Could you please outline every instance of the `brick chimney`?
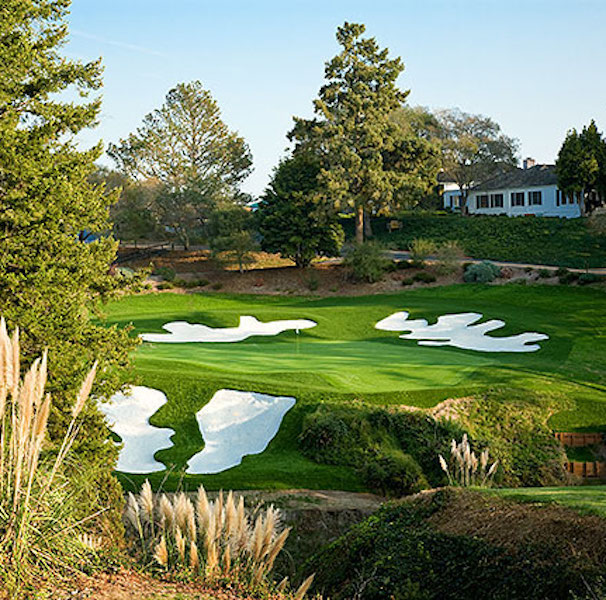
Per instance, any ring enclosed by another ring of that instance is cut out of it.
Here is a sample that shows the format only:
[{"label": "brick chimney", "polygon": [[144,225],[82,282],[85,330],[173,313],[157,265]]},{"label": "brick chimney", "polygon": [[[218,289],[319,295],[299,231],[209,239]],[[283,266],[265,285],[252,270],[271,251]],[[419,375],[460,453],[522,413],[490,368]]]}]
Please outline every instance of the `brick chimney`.
[{"label": "brick chimney", "polygon": [[524,170],[530,169],[536,165],[536,160],[530,157],[528,157],[523,160],[523,166]]}]

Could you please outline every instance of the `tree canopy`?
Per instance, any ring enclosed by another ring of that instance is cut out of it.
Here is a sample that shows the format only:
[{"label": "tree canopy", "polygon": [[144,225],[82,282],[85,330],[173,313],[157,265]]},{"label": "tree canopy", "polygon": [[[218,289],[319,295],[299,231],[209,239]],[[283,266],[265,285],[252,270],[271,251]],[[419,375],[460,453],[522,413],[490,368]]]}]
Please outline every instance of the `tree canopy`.
[{"label": "tree canopy", "polygon": [[443,172],[459,186],[462,196],[461,209],[465,211],[469,190],[473,185],[486,180],[504,170],[514,168],[518,162],[518,141],[503,134],[499,125],[487,116],[465,113],[457,109],[439,111],[436,115],[439,126],[437,132],[440,140]]},{"label": "tree canopy", "polygon": [[221,118],[220,109],[210,93],[199,81],[179,84],[168,92],[163,106],[147,115],[141,127],[117,144],[110,145],[108,152],[121,171],[133,178],[156,183],[156,192],[150,199],[149,208],[159,226],[173,232],[184,245],[188,246],[192,231],[201,227],[216,204],[238,195],[240,182],[251,172],[252,159],[248,146],[242,137],[230,130]]},{"label": "tree canopy", "polygon": [[365,25],[347,22],[337,29],[336,37],[343,50],[325,65],[325,81],[314,104],[315,119],[295,119],[295,125],[289,137],[297,142],[297,148],[313,152],[321,159],[321,170],[318,178],[326,193],[340,209],[348,207],[356,213],[356,238],[359,243],[364,240],[364,216],[387,210],[403,190],[416,187],[422,177],[417,164],[424,161],[426,148],[421,144],[411,143],[410,138],[389,116],[403,106],[408,93],[399,89],[396,82],[404,67],[400,58],[390,58],[388,49],[381,49],[374,38],[364,38]]},{"label": "tree canopy", "polygon": [[598,205],[606,202],[606,141],[598,130],[594,120],[579,133],[574,128],[568,132],[559,152],[556,164],[556,169],[558,180],[558,186],[566,195],[581,199],[581,209],[590,211]]},{"label": "tree canopy", "polygon": [[308,152],[301,151],[281,161],[275,170],[271,181],[262,198],[257,214],[262,247],[264,251],[279,253],[284,257],[293,260],[298,268],[307,267],[316,256],[337,256],[340,252],[344,236],[335,208],[323,194],[318,182],[318,176],[321,170],[320,159]]}]

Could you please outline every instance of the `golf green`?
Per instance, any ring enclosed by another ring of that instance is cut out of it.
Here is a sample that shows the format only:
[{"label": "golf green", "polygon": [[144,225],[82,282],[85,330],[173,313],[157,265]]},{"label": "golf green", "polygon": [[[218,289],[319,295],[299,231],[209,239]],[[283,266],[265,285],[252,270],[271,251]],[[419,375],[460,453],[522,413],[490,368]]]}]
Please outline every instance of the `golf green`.
[{"label": "golf green", "polygon": [[[488,286],[470,284],[408,291],[396,294],[352,297],[311,297],[166,293],[129,296],[108,305],[106,319],[109,324],[134,324],[133,334],[162,332],[162,325],[173,320],[218,327],[237,327],[240,315],[252,315],[263,321],[282,319],[312,319],[318,326],[300,332],[286,331],[274,337],[253,337],[238,343],[143,343],[135,356],[136,383],[163,390],[169,401],[152,419],[152,424],[175,428],[174,447],[158,453],[157,458],[171,467],[169,481],[201,481],[212,487],[337,487],[343,489],[360,489],[360,483],[354,473],[344,468],[312,463],[299,454],[296,441],[303,417],[319,403],[359,400],[366,403],[431,406],[447,398],[468,395],[496,385],[545,391],[561,399],[562,411],[553,415],[550,424],[560,430],[606,430],[606,297],[601,290],[575,287],[506,285]],[[182,476],[186,460],[204,446],[194,415],[221,387],[294,396],[298,403],[287,415],[277,436],[263,454],[244,458],[242,465],[213,476]],[[448,347],[419,346],[416,341],[399,339],[398,333],[374,329],[375,322],[401,310],[431,322],[444,313],[479,312],[486,319],[500,319],[507,324],[490,335],[503,336],[531,331],[548,334],[549,339],[540,342],[541,350],[529,353],[487,353]]]}]

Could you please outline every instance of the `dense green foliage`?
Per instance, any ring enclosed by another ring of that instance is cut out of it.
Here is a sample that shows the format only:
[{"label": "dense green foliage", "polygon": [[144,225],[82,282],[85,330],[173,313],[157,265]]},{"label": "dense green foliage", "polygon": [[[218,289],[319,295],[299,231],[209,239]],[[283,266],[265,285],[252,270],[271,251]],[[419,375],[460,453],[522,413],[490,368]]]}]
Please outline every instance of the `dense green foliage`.
[{"label": "dense green foliage", "polygon": [[[503,600],[526,600],[530,598],[557,600],[570,597],[571,591],[585,598],[588,584],[598,585],[603,557],[597,556],[589,560],[558,544],[557,532],[536,532],[535,542],[515,545],[516,523],[511,524],[509,530],[501,531],[499,520],[508,507],[502,501],[481,496],[478,492],[456,491],[445,489],[429,497],[386,506],[321,551],[305,565],[305,572],[316,571],[315,589],[335,600],[358,598],[362,600],[382,600],[386,598],[397,598],[415,600],[442,600],[466,598],[487,598]],[[496,512],[492,521],[482,521],[483,529],[477,532],[457,523],[469,521],[472,526],[479,511]],[[541,515],[536,515],[531,522],[536,527],[541,527]]]},{"label": "dense green foliage", "polygon": [[499,125],[487,116],[464,113],[458,109],[438,111],[437,116],[438,126],[436,132],[440,144],[442,159],[442,166],[445,176],[458,185],[462,193],[461,210],[465,212],[468,193],[472,185],[486,181],[503,170],[514,168],[517,164],[518,141],[502,133]]},{"label": "dense green foliage", "polygon": [[211,250],[214,255],[236,263],[240,271],[243,272],[245,264],[251,260],[252,252],[258,248],[254,231],[254,219],[252,214],[242,206],[231,204],[222,204],[212,211],[205,228]]},{"label": "dense green foliage", "polygon": [[362,243],[357,243],[350,247],[346,253],[344,262],[345,266],[349,269],[351,278],[355,281],[364,281],[370,283],[380,281],[388,268],[389,263],[384,254],[383,248],[378,244],[369,241]]},{"label": "dense green foliage", "polygon": [[[135,355],[137,382],[165,391],[169,402],[152,417],[153,424],[175,428],[174,448],[158,453],[158,459],[173,467],[164,486],[196,486],[201,480],[209,489],[291,487],[358,489],[365,487],[360,471],[350,465],[317,463],[302,454],[298,441],[305,417],[323,404],[326,411],[355,403],[360,409],[407,405],[427,408],[449,398],[481,397],[492,389],[498,389],[498,401],[484,405],[486,413],[476,417],[487,431],[495,421],[512,424],[511,439],[505,430],[498,433],[502,449],[511,452],[503,477],[517,486],[524,481],[552,481],[551,461],[544,471],[535,473],[538,465],[551,451],[544,434],[548,427],[563,431],[601,430],[606,419],[606,355],[595,339],[605,333],[606,313],[603,291],[583,287],[492,285],[465,284],[456,286],[419,289],[395,294],[336,298],[242,295],[234,296],[205,293],[144,295],[125,298],[110,305],[107,322],[120,325],[135,324],[134,333],[159,332],[165,322],[182,320],[218,327],[237,325],[240,315],[251,314],[263,321],[305,317],[319,324],[314,328],[267,338],[258,337],[234,344],[142,344]],[[194,415],[221,387],[295,397],[298,403],[287,413],[277,436],[262,454],[245,458],[242,465],[220,474],[200,477],[182,475],[184,463],[204,446]],[[408,310],[412,318],[423,318],[433,322],[439,315],[473,311],[482,313],[486,319],[501,318],[507,325],[497,332],[498,336],[536,330],[550,336],[536,353],[482,353],[451,348],[419,346],[415,341],[399,339],[397,333],[375,330],[374,323],[399,310]],[[477,430],[472,437],[481,445],[497,446],[497,440]],[[414,457],[426,473],[426,465],[413,450],[403,447],[401,451]],[[509,439],[537,454],[536,461],[521,448],[510,448]],[[521,393],[538,412],[529,412],[519,402]],[[534,450],[528,438],[533,430],[538,432]],[[164,472],[152,475],[155,485],[164,480]],[[511,397],[511,415],[498,413],[500,403],[506,412]],[[128,476],[125,481],[139,481],[142,477]],[[567,307],[554,313],[553,306]],[[399,448],[393,442],[384,449]]]},{"label": "dense green foliage", "polygon": [[344,236],[334,207],[321,192],[318,177],[320,170],[320,161],[308,152],[301,151],[280,162],[258,208],[257,216],[262,249],[268,252],[278,253],[283,257],[293,260],[298,268],[307,267],[316,256],[339,256]]},{"label": "dense green foliage", "polygon": [[222,120],[219,107],[208,90],[204,89],[199,81],[180,84],[169,91],[162,107],[147,115],[139,128],[117,144],[110,145],[108,152],[123,173],[134,179],[144,182],[153,189],[146,206],[159,228],[173,233],[177,239],[187,247],[191,237],[199,231],[208,215],[218,202],[233,199],[239,195],[239,184],[251,171],[252,158],[248,147],[243,138],[231,131]]},{"label": "dense green foliage", "polygon": [[397,206],[402,197],[413,190],[427,190],[434,184],[438,166],[432,144],[414,131],[407,131],[391,118],[394,112],[402,107],[408,92],[402,92],[396,85],[396,80],[404,68],[400,58],[391,59],[387,49],[381,49],[374,38],[363,38],[365,25],[347,22],[337,29],[336,38],[343,50],[326,64],[324,84],[313,106],[317,117],[311,120],[297,119],[290,137],[297,141],[297,149],[308,149],[321,158],[322,164],[320,180],[329,196],[339,208],[350,207],[356,215],[356,242],[364,242],[364,220],[372,213]]},{"label": "dense green foliage", "polygon": [[490,283],[500,276],[501,270],[499,267],[488,261],[482,261],[484,262],[470,264],[465,268],[464,275],[464,281],[467,283]]},{"label": "dense green foliage", "polygon": [[558,187],[566,194],[573,198],[582,197],[581,208],[590,211],[606,201],[606,140],[598,130],[594,120],[592,120],[589,126],[583,128],[580,134],[574,129],[568,132],[559,152],[556,164],[556,170],[558,178]]},{"label": "dense green foliage", "polygon": [[[475,258],[581,268],[592,267],[602,267],[606,265],[606,235],[587,227],[587,222],[584,218],[570,219],[531,217],[480,216],[465,219],[459,215],[405,214],[400,219],[402,226],[401,230],[391,233],[387,232],[386,219],[376,219],[373,224],[376,238],[393,249],[407,250],[415,238],[427,238],[437,243],[448,240],[457,240],[467,255]],[[347,237],[353,236],[353,219],[344,219],[343,224]]]},{"label": "dense green foliage", "polygon": [[[500,462],[497,483],[509,486],[559,484],[566,478],[561,466],[566,457],[546,423],[554,406],[552,397],[541,393],[502,388],[468,399],[458,413],[457,422],[438,420],[420,412],[391,412],[385,409],[361,408],[355,405],[346,405],[336,408],[323,405],[305,417],[299,439],[303,453],[318,462],[353,466],[362,474],[369,488],[395,495],[417,491],[416,488],[442,485],[447,481],[437,462],[437,455],[449,456],[451,439],[461,439],[463,432],[467,433],[476,452],[489,447],[491,457]],[[407,472],[407,478],[397,478],[398,469]],[[402,484],[402,479],[408,480],[408,487]]]},{"label": "dense green foliage", "polygon": [[[49,389],[53,395],[53,405],[49,427],[51,438],[57,440],[67,424],[79,384],[95,359],[99,361],[99,375],[95,391],[99,395],[111,393],[119,386],[129,352],[136,344],[123,329],[100,327],[89,319],[100,299],[107,298],[120,287],[120,280],[109,273],[118,245],[110,236],[88,241],[89,232],[102,232],[110,229],[109,206],[116,198],[90,182],[95,170],[94,162],[101,154],[100,145],[83,152],[77,150],[74,135],[95,124],[100,110],[100,99],[89,99],[81,103],[65,101],[64,93],[90,95],[101,87],[101,62],[83,63],[61,56],[61,48],[67,39],[66,20],[69,2],[64,0],[6,0],[0,8],[0,199],[0,310],[12,328],[17,324],[22,330],[22,348],[28,361],[49,348]],[[86,485],[74,486],[74,490],[100,494],[90,502],[97,507],[106,507],[116,488],[109,474],[117,453],[106,441],[107,429],[94,403],[86,406],[77,445],[78,467],[74,476],[89,480]]]}]

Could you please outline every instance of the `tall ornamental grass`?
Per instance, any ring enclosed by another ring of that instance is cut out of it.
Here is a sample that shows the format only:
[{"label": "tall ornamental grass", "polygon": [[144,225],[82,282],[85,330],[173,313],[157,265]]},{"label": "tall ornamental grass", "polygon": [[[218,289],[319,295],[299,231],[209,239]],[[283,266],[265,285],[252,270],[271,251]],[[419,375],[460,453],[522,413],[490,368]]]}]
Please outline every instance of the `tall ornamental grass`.
[{"label": "tall ornamental grass", "polygon": [[498,461],[489,464],[489,453],[488,449],[483,450],[478,457],[472,450],[466,434],[464,434],[461,442],[458,444],[454,438],[451,442],[451,455],[450,466],[441,454],[438,457],[442,469],[447,475],[450,485],[465,487],[476,486],[491,486],[498,466]]},{"label": "tall ornamental grass", "polygon": [[52,398],[45,391],[47,376],[47,352],[34,361],[21,379],[19,332],[17,327],[10,337],[3,317],[0,321],[0,585],[12,598],[24,595],[32,582],[60,573],[70,572],[81,565],[90,549],[80,531],[82,522],[74,518],[75,508],[68,486],[62,474],[62,468],[78,433],[81,413],[90,392],[95,376],[96,364],[91,370],[82,385],[72,409],[71,420],[54,459],[41,460]]},{"label": "tall ornamental grass", "polygon": [[153,493],[149,481],[145,481],[138,496],[130,493],[127,504],[127,519],[131,526],[144,563],[175,576],[201,580],[210,585],[237,585],[253,592],[281,592],[291,599],[302,600],[314,577],[309,577],[292,595],[287,592],[288,583],[287,578],[274,587],[269,576],[277,557],[283,548],[291,528],[282,528],[279,511],[272,506],[252,517],[245,509],[243,497],[236,498],[231,490],[226,497],[221,491],[214,501],[210,501],[202,485],[199,489],[194,503],[185,493],[174,494],[172,500],[164,494],[159,496]]}]

